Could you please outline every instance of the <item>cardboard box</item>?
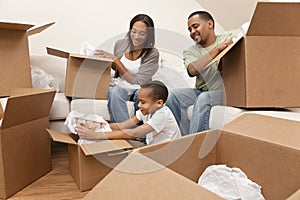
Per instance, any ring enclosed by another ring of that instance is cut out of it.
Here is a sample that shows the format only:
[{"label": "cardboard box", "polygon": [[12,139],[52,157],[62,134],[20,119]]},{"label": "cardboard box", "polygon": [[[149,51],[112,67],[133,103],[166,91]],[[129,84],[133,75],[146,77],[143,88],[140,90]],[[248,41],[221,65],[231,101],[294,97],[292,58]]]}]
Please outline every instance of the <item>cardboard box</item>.
[{"label": "cardboard box", "polygon": [[127,150],[133,148],[127,141],[123,140],[106,140],[89,144],[85,144],[79,145],[77,142],[78,138],[76,134],[71,134],[63,133],[48,129],[49,134],[51,135],[54,141],[68,144],[69,167],[71,175],[76,183],[80,191],[90,190],[118,164],[127,156]]},{"label": "cardboard box", "polygon": [[132,153],[91,190],[84,199],[94,199],[99,196],[104,199],[178,199],[222,199],[206,190],[197,184],[199,178],[203,172],[208,166],[218,164],[225,164],[229,167],[236,167],[241,169],[247,176],[251,180],[262,186],[262,193],[266,199],[279,200],[288,198],[300,188],[300,138],[299,134],[300,126],[299,122],[287,120],[254,114],[245,114],[225,125],[224,130],[213,130],[199,133],[183,137],[174,141],[142,148]]},{"label": "cardboard box", "polygon": [[19,89],[13,91],[11,96],[7,100],[0,130],[0,198],[7,198],[19,191],[47,173],[51,170],[51,151],[49,134],[47,133],[46,129],[49,125],[49,115],[51,106],[54,98],[55,92],[54,90],[32,89]]},{"label": "cardboard box", "polygon": [[38,33],[44,30],[55,23],[51,23],[38,27],[32,29],[33,25],[27,24],[4,22],[0,22],[0,52],[1,56],[0,69],[0,97],[9,96],[10,92],[13,88],[18,88],[22,87],[26,88],[32,87],[31,76],[30,60],[29,53],[28,36]]},{"label": "cardboard box", "polygon": [[222,59],[223,73],[222,75],[225,88],[225,104],[230,106],[250,108],[265,107],[274,107],[278,108],[293,107],[300,107],[300,96],[295,91],[300,91],[300,85],[297,83],[300,78],[300,59],[299,55],[300,49],[300,26],[295,25],[300,21],[299,9],[300,11],[300,3],[282,3],[258,2],[249,27],[247,34],[236,43],[228,48]]},{"label": "cardboard box", "polygon": [[74,54],[51,48],[47,48],[48,54],[64,58],[67,58],[67,67],[66,76],[65,91],[65,95],[69,97],[85,98],[100,99],[107,99],[107,93],[109,88],[111,71],[111,65],[113,60],[105,58],[101,58],[98,56],[90,56],[86,55]]}]

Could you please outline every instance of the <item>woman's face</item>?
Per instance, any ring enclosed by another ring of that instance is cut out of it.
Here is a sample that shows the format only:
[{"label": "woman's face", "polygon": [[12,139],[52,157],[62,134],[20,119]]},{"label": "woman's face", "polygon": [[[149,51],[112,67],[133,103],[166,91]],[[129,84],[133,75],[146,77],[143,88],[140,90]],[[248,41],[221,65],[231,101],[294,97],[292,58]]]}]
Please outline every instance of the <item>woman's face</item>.
[{"label": "woman's face", "polygon": [[138,21],[134,23],[130,33],[130,38],[131,36],[132,43],[135,48],[143,48],[143,44],[144,44],[147,38],[147,26],[144,22],[140,21]]}]

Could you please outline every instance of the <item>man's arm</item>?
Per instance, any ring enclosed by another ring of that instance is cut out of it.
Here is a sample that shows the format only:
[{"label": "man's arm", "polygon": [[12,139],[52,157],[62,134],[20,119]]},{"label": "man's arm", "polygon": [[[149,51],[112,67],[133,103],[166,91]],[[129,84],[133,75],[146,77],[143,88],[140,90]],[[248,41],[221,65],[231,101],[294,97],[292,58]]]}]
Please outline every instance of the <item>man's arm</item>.
[{"label": "man's arm", "polygon": [[189,75],[194,76],[199,76],[200,74],[213,59],[222,51],[232,43],[232,40],[230,39],[221,44],[218,45],[214,48],[208,52],[208,53],[201,57],[197,60],[189,64],[187,68]]}]

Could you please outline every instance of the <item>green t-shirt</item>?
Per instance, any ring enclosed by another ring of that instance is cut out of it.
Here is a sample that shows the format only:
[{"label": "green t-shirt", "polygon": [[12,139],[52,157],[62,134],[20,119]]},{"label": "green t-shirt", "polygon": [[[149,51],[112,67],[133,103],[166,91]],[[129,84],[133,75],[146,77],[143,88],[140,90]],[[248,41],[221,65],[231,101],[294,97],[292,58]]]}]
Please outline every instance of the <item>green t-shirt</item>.
[{"label": "green t-shirt", "polygon": [[[195,86],[197,89],[201,89],[202,91],[215,90],[222,89],[223,82],[222,79],[220,71],[218,70],[218,66],[219,62],[215,62],[206,68],[200,75],[196,77],[196,81]],[[214,48],[218,45],[228,40],[234,36],[231,32],[230,34],[225,34],[217,35],[216,41],[210,46],[205,48],[201,47],[201,45],[196,44],[192,46],[183,52],[183,56],[185,67],[187,68],[189,64],[197,60],[201,57],[205,55],[209,51]]]}]

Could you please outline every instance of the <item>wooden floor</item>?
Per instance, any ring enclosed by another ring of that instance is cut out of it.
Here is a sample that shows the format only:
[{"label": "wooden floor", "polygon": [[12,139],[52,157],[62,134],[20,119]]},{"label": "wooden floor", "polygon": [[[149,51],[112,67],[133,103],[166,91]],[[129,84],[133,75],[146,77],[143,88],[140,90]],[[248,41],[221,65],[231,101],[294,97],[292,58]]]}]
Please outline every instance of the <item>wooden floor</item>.
[{"label": "wooden floor", "polygon": [[56,200],[63,199],[65,200],[70,199],[81,199],[89,192],[80,192],[75,183],[69,172],[68,165],[68,156],[67,147],[65,144],[57,143],[52,143],[52,170],[46,175],[17,193],[9,199],[14,200],[32,200],[30,199],[36,200],[47,199],[45,200],[51,199]]}]

